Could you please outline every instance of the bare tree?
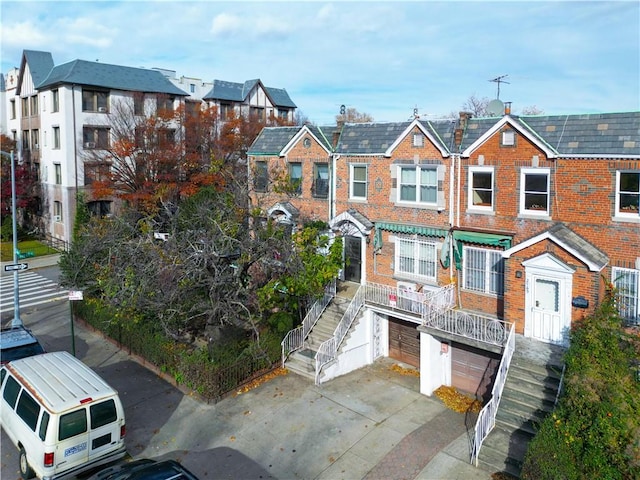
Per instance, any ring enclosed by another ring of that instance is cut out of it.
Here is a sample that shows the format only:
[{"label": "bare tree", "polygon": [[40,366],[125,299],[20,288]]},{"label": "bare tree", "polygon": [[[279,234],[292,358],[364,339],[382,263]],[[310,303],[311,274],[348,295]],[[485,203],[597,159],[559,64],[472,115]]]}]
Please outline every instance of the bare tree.
[{"label": "bare tree", "polygon": [[369,113],[359,112],[355,107],[349,107],[345,109],[343,114],[342,109],[340,114],[336,116],[336,123],[365,123],[374,121],[373,117]]},{"label": "bare tree", "polygon": [[536,106],[536,105],[526,107],[522,108],[521,113],[523,115],[544,115],[544,111]]}]

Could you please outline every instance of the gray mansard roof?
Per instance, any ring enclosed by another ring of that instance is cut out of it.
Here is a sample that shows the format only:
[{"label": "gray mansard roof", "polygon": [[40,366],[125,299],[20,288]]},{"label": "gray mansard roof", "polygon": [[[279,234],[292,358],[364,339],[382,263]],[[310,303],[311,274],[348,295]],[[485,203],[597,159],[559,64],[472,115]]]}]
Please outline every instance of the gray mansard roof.
[{"label": "gray mansard roof", "polygon": [[179,96],[188,96],[188,94],[174,85],[159,71],[146,69],[122,66],[79,60],[74,61],[53,67],[48,74],[41,82],[36,84],[36,88],[41,89],[61,84],[76,84],[86,86],[99,87],[127,91],[135,91],[153,93],[160,93]]},{"label": "gray mansard roof", "polygon": [[[35,87],[49,74],[54,65],[53,58],[50,52],[30,50],[24,50],[19,75],[22,77],[27,64],[28,65],[32,80]],[[22,83],[22,78],[18,79],[18,94],[20,94]]]},{"label": "gray mansard roof", "polygon": [[[260,82],[259,78],[239,83],[220,80],[214,80],[212,90],[203,97],[204,100],[215,100],[239,102],[244,102],[250,92]],[[269,96],[274,105],[278,107],[296,108],[295,104],[290,98],[285,89],[282,89],[264,86],[264,89]]]}]

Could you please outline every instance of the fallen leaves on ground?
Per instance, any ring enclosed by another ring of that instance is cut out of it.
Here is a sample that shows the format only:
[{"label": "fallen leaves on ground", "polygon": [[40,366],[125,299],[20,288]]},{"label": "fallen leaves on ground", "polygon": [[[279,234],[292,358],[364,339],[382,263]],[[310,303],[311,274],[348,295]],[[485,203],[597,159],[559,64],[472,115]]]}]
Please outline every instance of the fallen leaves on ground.
[{"label": "fallen leaves on ground", "polygon": [[496,472],[491,475],[492,480],[517,480],[517,478],[510,474],[505,472]]},{"label": "fallen leaves on ground", "polygon": [[419,377],[419,371],[415,369],[411,368],[406,368],[398,364],[395,364],[389,368],[394,371],[403,375],[409,375]]},{"label": "fallen leaves on ground", "polygon": [[481,402],[470,396],[459,392],[455,387],[447,386],[441,386],[433,393],[450,409],[459,413],[464,413],[468,411],[475,413],[477,413],[481,410],[482,406]]},{"label": "fallen leaves on ground", "polygon": [[288,374],[288,369],[280,367],[266,374],[259,377],[244,385],[238,390],[236,391],[236,395],[241,395],[239,394],[245,393],[253,389],[274,378]]}]

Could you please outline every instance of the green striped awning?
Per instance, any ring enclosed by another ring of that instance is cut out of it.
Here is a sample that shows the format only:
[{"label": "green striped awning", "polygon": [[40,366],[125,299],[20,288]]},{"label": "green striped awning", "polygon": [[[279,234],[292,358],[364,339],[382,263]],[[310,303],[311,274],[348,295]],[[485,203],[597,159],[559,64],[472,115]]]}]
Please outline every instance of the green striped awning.
[{"label": "green striped awning", "polygon": [[511,246],[512,237],[504,235],[476,232],[472,232],[455,230],[452,235],[454,239],[461,242],[478,244],[491,246],[502,247],[506,249],[510,248]]},{"label": "green striped awning", "polygon": [[374,248],[378,249],[382,247],[382,236],[381,232],[384,230],[396,233],[416,234],[418,235],[434,237],[446,237],[448,230],[437,228],[417,225],[401,224],[385,222],[379,222],[375,224]]}]

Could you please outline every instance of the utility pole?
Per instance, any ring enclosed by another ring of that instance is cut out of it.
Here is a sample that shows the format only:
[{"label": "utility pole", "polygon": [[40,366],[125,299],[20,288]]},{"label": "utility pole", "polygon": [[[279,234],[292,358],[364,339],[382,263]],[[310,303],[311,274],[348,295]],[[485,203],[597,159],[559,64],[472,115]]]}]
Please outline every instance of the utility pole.
[{"label": "utility pole", "polygon": [[[9,156],[11,165],[11,186],[12,208],[13,250],[13,261],[14,265],[17,264],[17,253],[18,249],[16,213],[16,189],[14,152],[12,149],[11,152],[0,151],[4,156]],[[14,279],[14,317],[11,324],[12,327],[21,326],[23,325],[20,315],[19,298],[19,287],[18,270],[14,269],[13,273]]]}]

